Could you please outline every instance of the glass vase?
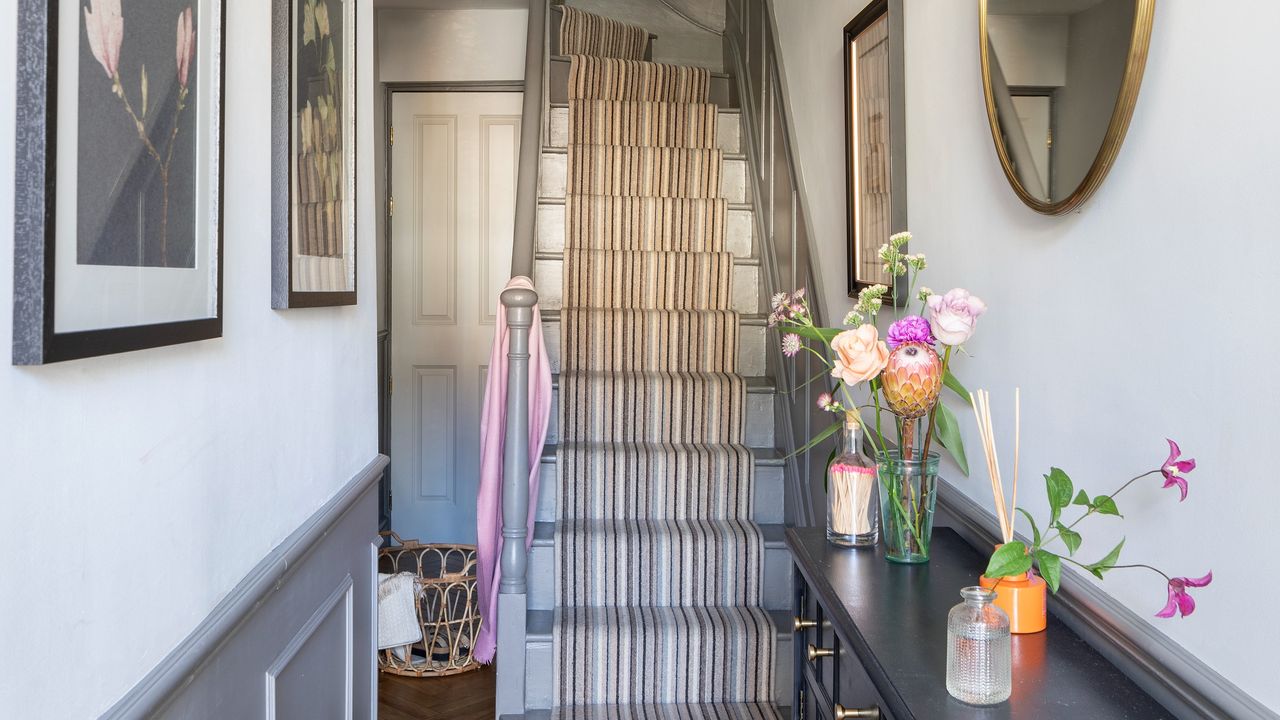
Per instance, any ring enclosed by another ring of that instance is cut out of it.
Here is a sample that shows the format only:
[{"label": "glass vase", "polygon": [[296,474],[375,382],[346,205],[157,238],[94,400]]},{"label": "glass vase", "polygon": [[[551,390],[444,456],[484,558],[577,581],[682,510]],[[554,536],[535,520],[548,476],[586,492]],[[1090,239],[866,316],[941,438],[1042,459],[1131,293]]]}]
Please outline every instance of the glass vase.
[{"label": "glass vase", "polygon": [[973,705],[993,705],[1007,700],[1011,693],[1011,638],[1009,617],[993,603],[996,594],[991,590],[976,586],[963,588],[961,592],[963,602],[953,607],[948,616],[948,635],[946,680],[948,693],[960,701]]},{"label": "glass vase", "polygon": [[926,461],[919,458],[902,459],[899,451],[891,451],[888,455],[882,456],[878,466],[881,502],[881,517],[886,559],[891,562],[913,564],[928,562],[936,499],[936,481],[939,458],[938,453],[930,453]]},{"label": "glass vase", "polygon": [[877,465],[861,452],[862,440],[862,428],[856,414],[850,413],[846,417],[839,453],[829,466],[827,473],[827,539],[834,544],[849,547],[870,547],[876,545],[878,533]]}]

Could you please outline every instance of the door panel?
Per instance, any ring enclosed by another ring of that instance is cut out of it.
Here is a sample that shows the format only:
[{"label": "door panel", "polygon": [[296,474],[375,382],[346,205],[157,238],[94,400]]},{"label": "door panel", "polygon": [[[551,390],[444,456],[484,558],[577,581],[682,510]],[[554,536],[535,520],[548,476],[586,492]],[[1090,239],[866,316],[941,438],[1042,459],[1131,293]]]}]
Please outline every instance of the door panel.
[{"label": "door panel", "polygon": [[475,542],[475,504],[479,467],[479,427],[488,357],[493,339],[496,301],[510,271],[521,100],[520,93],[464,92],[460,93],[398,92],[392,96],[392,117],[395,142],[391,149],[393,205],[389,275],[391,286],[391,453],[392,528],[402,536],[430,542]]}]

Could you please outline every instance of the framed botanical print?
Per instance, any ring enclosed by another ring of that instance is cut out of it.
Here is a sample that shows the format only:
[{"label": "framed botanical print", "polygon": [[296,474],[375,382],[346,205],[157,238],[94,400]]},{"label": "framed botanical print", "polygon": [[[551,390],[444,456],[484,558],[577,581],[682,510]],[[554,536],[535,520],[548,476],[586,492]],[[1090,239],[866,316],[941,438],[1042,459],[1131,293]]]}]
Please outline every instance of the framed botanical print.
[{"label": "framed botanical print", "polygon": [[[854,298],[862,288],[877,284],[892,285],[892,278],[884,271],[879,258],[879,249],[894,233],[906,231],[905,121],[902,0],[874,0],[844,28],[848,251],[849,295]],[[906,301],[904,288],[894,288],[894,298],[898,305]]]},{"label": "framed botanical print", "polygon": [[13,363],[40,364],[218,337],[222,334],[221,299],[223,79],[223,0],[19,0],[18,40]]},{"label": "framed botanical print", "polygon": [[356,0],[273,0],[273,190],[272,213],[273,261],[272,306],[278,309],[356,304],[355,161],[355,99]]}]

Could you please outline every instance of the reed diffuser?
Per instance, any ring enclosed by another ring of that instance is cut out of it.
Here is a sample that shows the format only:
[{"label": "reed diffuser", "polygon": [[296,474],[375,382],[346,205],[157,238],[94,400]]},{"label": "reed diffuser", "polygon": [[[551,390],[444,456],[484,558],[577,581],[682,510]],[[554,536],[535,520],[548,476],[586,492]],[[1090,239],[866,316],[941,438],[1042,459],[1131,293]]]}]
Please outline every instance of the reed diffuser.
[{"label": "reed diffuser", "polygon": [[[997,548],[1014,541],[1014,531],[1020,457],[1020,387],[1015,390],[1014,415],[1014,451],[1011,500],[1007,505],[992,417],[990,393],[981,389],[970,396],[991,484],[995,512],[1000,528],[1002,541]],[[1032,569],[1011,577],[990,578],[983,574],[979,580],[981,586],[996,592],[994,603],[1009,617],[1010,631],[1015,634],[1026,634],[1040,632],[1046,628],[1046,584]]]}]

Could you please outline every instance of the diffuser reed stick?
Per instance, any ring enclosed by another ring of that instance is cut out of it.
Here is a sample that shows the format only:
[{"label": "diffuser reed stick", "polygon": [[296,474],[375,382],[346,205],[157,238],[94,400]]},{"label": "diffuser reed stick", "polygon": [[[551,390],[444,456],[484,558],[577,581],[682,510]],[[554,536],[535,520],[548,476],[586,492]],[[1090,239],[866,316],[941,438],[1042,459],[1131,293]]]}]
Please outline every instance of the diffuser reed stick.
[{"label": "diffuser reed stick", "polygon": [[997,518],[1000,525],[1003,542],[1008,543],[1013,541],[1015,520],[1013,513],[1016,507],[1018,476],[1018,467],[1020,460],[1020,389],[1015,389],[1015,439],[1012,496],[1012,503],[1006,506],[1005,495],[993,426],[989,392],[981,389],[970,395],[988,469]]}]

